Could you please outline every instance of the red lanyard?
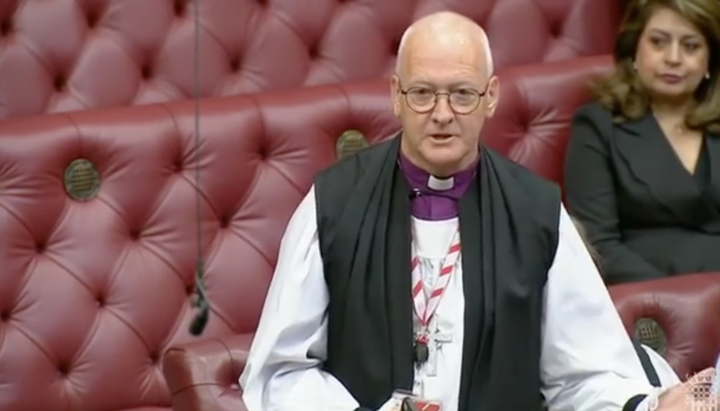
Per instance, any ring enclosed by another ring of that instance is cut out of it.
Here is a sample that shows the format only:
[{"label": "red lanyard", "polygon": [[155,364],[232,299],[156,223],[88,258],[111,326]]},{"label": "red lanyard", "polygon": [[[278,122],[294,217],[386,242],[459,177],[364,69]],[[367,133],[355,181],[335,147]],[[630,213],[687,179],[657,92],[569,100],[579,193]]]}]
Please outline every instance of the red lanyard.
[{"label": "red lanyard", "polygon": [[448,251],[444,259],[440,273],[431,292],[427,295],[424,291],[424,286],[420,272],[419,261],[415,240],[412,244],[412,259],[411,264],[413,288],[412,293],[415,313],[421,325],[421,334],[419,340],[421,342],[426,343],[429,324],[448,285],[451,275],[455,270],[461,249],[459,230],[455,232]]}]

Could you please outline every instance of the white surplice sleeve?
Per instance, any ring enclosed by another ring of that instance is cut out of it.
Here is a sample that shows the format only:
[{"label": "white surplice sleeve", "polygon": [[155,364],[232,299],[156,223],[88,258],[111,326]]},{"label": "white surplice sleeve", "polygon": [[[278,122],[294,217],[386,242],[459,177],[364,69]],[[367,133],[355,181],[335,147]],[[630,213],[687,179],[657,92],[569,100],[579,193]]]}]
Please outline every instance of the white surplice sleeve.
[{"label": "white surplice sleeve", "polygon": [[358,407],[358,403],[338,380],[320,369],[321,363],[326,357],[328,292],[323,273],[323,267],[318,244],[314,188],[311,189],[292,216],[281,243],[276,269],[265,302],[261,318],[240,383],[243,389],[243,400],[249,411],[353,411]]},{"label": "white surplice sleeve", "polygon": [[577,230],[565,209],[561,206],[559,230],[559,241],[554,262],[550,270],[545,291],[545,308],[541,362],[542,391],[550,411],[620,411],[629,399],[640,394],[650,394],[635,410],[644,411],[652,408],[659,392],[650,384],[608,292]]}]

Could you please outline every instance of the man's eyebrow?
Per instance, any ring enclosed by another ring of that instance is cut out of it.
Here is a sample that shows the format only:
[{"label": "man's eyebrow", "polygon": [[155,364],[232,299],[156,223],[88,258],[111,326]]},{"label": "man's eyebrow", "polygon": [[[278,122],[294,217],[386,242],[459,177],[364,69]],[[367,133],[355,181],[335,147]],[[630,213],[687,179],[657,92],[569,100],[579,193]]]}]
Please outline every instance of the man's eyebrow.
[{"label": "man's eyebrow", "polygon": [[[406,82],[401,82],[402,86],[413,87],[421,87],[438,88],[437,85],[425,80],[419,80],[411,82],[404,83]],[[457,82],[454,82],[447,85],[447,89],[470,88],[475,88],[478,86],[470,81],[461,81]]]}]

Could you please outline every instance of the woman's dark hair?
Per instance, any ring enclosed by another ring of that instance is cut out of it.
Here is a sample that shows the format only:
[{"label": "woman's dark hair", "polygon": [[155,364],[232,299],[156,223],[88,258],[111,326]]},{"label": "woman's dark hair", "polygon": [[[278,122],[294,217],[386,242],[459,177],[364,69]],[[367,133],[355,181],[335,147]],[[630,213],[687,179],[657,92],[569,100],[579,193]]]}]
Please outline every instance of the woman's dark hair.
[{"label": "woman's dark hair", "polygon": [[709,48],[709,78],[702,81],[695,93],[696,104],[686,118],[686,125],[690,128],[720,134],[720,84],[718,80],[720,73],[720,0],[634,0],[628,6],[615,42],[614,52],[615,68],[613,73],[597,82],[593,86],[595,96],[602,105],[613,112],[618,121],[637,119],[646,114],[649,106],[649,96],[640,82],[633,65],[639,41],[647,23],[655,11],[662,8],[673,10],[694,25],[704,36]]}]

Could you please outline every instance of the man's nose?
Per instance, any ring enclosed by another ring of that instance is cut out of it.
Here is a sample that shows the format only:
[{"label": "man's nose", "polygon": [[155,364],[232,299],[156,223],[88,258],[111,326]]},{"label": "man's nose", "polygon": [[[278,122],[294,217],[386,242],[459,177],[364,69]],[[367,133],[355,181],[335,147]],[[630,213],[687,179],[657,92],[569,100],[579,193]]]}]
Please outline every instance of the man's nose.
[{"label": "man's nose", "polygon": [[437,123],[444,124],[451,122],[454,117],[454,113],[450,105],[448,96],[444,95],[437,96],[436,104],[433,111],[432,116],[433,121]]}]

